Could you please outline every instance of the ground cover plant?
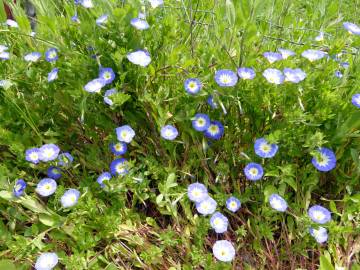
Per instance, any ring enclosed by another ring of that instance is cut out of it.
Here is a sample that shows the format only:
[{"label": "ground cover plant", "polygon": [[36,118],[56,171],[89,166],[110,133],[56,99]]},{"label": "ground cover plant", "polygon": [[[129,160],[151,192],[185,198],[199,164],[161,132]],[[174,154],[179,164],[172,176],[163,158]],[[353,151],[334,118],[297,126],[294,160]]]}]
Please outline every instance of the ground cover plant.
[{"label": "ground cover plant", "polygon": [[78,1],[33,0],[34,11],[30,19],[22,2],[5,1],[11,9],[13,19],[8,19],[1,11],[0,77],[0,269],[335,269],[360,269],[360,182],[360,104],[359,73],[360,23],[356,15],[359,10],[359,1],[244,1],[159,0],[119,1],[82,0]]}]

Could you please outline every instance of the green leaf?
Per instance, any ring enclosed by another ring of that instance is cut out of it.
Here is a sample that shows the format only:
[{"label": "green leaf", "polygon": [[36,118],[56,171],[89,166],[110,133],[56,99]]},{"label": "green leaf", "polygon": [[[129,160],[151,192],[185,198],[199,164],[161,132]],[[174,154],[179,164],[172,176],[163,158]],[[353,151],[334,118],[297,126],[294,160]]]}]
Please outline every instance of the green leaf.
[{"label": "green leaf", "polygon": [[320,265],[319,270],[335,270],[335,269],[332,265],[331,261],[329,261],[329,259],[324,255],[323,254],[320,258]]},{"label": "green leaf", "polygon": [[111,106],[115,107],[119,107],[122,106],[125,102],[129,100],[131,96],[127,94],[121,93],[116,93],[118,94],[111,95],[111,100],[113,101],[113,105]]},{"label": "green leaf", "polygon": [[233,2],[230,0],[226,0],[225,4],[226,6],[226,16],[230,25],[233,26],[235,23],[235,8]]},{"label": "green leaf", "polygon": [[18,201],[26,208],[27,208],[32,211],[36,213],[48,213],[48,212],[44,206],[37,200],[36,199],[29,196],[23,196],[25,197],[20,197],[22,198]]},{"label": "green leaf", "polygon": [[4,190],[0,191],[0,198],[2,198],[8,201],[12,200],[14,198],[12,193],[8,191]]},{"label": "green leaf", "polygon": [[58,226],[61,225],[61,219],[60,217],[56,215],[52,215],[40,213],[39,218],[40,222],[47,226],[52,227]]},{"label": "green leaf", "polygon": [[0,269],[3,270],[15,270],[17,269],[15,265],[9,260],[1,260],[0,263]]}]

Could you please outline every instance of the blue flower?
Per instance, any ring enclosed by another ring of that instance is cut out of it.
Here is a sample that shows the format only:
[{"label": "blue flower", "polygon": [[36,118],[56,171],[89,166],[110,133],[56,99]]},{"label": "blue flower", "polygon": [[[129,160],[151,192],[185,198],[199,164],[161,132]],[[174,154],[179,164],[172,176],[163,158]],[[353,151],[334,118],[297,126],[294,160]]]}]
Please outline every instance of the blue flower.
[{"label": "blue flower", "polygon": [[148,66],[150,64],[151,60],[150,53],[145,50],[140,50],[130,53],[127,55],[127,59],[134,64],[144,67]]},{"label": "blue flower", "polygon": [[226,201],[226,207],[229,211],[234,212],[234,213],[240,209],[241,205],[241,204],[240,200],[235,197],[231,196],[233,197],[228,198]]},{"label": "blue flower", "polygon": [[90,93],[97,93],[101,91],[102,87],[104,87],[106,85],[106,81],[104,79],[100,78],[97,78],[90,81],[84,86],[84,90]]},{"label": "blue flower", "polygon": [[110,166],[110,170],[111,174],[115,176],[118,175],[123,176],[127,174],[128,172],[128,161],[124,158],[120,158],[111,162]]},{"label": "blue flower", "polygon": [[336,70],[338,71],[335,71],[334,75],[336,76],[334,77],[341,78],[343,77],[343,74],[340,72],[342,71]]},{"label": "blue flower", "polygon": [[23,194],[25,189],[27,185],[25,181],[22,179],[18,179],[15,184],[14,188],[13,189],[13,193],[15,197],[19,197]]},{"label": "blue flower", "polygon": [[36,62],[40,59],[41,55],[41,53],[37,52],[34,52],[30,53],[24,56],[24,60],[28,62]]},{"label": "blue flower", "polygon": [[74,0],[74,4],[77,5],[81,4],[82,0]]},{"label": "blue flower", "polygon": [[195,78],[188,78],[184,83],[184,87],[186,92],[193,95],[197,94],[201,89],[202,87],[202,85],[199,79]]},{"label": "blue flower", "polygon": [[247,179],[252,181],[256,181],[262,178],[262,177],[264,173],[262,166],[260,164],[251,162],[252,163],[247,164],[244,169],[244,172]]},{"label": "blue flower", "polygon": [[50,270],[54,268],[58,263],[58,257],[56,253],[48,252],[44,253],[42,253],[37,259],[35,265],[35,269],[38,270]]},{"label": "blue flower", "polygon": [[242,68],[238,68],[237,72],[239,77],[242,79],[246,80],[250,80],[254,79],[254,78],[256,75],[255,71],[251,68],[241,67]]},{"label": "blue flower", "polygon": [[234,259],[235,255],[235,249],[232,244],[232,243],[226,240],[217,240],[213,246],[213,253],[216,259],[217,259],[220,261],[226,262],[230,262]]},{"label": "blue flower", "polygon": [[70,153],[66,152],[61,154],[58,157],[58,164],[59,166],[68,167],[70,166],[74,159],[72,155]]},{"label": "blue flower", "polygon": [[163,3],[163,0],[149,0],[150,3],[152,8],[155,8],[159,6],[163,5],[164,1]]},{"label": "blue flower", "polygon": [[193,120],[192,121],[192,125],[194,129],[201,132],[207,130],[210,125],[210,119],[208,115],[206,114],[199,113],[195,115]]},{"label": "blue flower", "polygon": [[105,172],[100,175],[99,176],[97,179],[97,184],[98,182],[103,189],[105,186],[106,185],[102,183],[105,181],[109,181],[112,177],[112,176],[109,172]]},{"label": "blue flower", "polygon": [[51,70],[52,71],[48,73],[48,82],[51,82],[57,79],[58,77],[58,73],[59,69],[58,68],[54,68]]},{"label": "blue flower", "polygon": [[113,154],[118,155],[122,155],[126,153],[127,151],[127,144],[123,142],[118,142],[116,143],[111,143],[110,145],[110,149]]},{"label": "blue flower", "polygon": [[320,171],[325,172],[329,171],[335,168],[336,166],[336,157],[334,153],[331,149],[323,147],[322,147],[317,150],[318,154],[318,156],[314,156],[312,159],[312,163],[315,167],[317,169]]},{"label": "blue flower", "polygon": [[226,216],[225,216],[219,212],[215,212],[210,219],[210,224],[213,229],[214,229],[216,233],[223,233],[227,231],[228,224],[228,220]]},{"label": "blue flower", "polygon": [[146,19],[146,14],[142,12],[139,12],[138,14],[138,18],[141,19]]},{"label": "blue flower", "polygon": [[50,49],[46,51],[45,56],[46,61],[51,62],[53,62],[57,60],[58,58],[58,50],[55,48],[50,48]]},{"label": "blue flower", "polygon": [[236,73],[231,70],[220,70],[215,73],[215,80],[219,86],[224,87],[230,87],[235,86],[238,80]]},{"label": "blue flower", "polygon": [[111,84],[113,81],[115,77],[115,73],[114,73],[112,68],[100,68],[99,74],[99,78],[104,80],[105,82],[105,84]]},{"label": "blue flower", "polygon": [[77,14],[76,14],[71,17],[71,21],[76,23],[80,23],[80,21]]},{"label": "blue flower", "polygon": [[161,128],[161,137],[167,140],[174,140],[178,135],[178,131],[175,126],[170,125],[166,125]]},{"label": "blue flower", "polygon": [[81,3],[81,5],[85,8],[93,8],[94,5],[93,4],[92,0],[82,0]]},{"label": "blue flower", "polygon": [[104,102],[109,105],[111,106],[112,104],[113,106],[113,102],[111,98],[109,98],[113,95],[117,94],[119,92],[114,88],[107,90],[104,95]]},{"label": "blue flower", "polygon": [[270,158],[274,157],[278,150],[278,145],[274,144],[269,144],[266,140],[265,138],[260,138],[256,140],[254,144],[254,148],[256,155],[257,155],[263,158]]},{"label": "blue flower", "polygon": [[352,104],[359,108],[360,108],[360,93],[356,93],[358,94],[354,94],[352,97]]},{"label": "blue flower", "polygon": [[277,194],[271,194],[269,198],[269,202],[272,208],[276,210],[281,212],[285,212],[288,206],[287,203],[282,197]]},{"label": "blue flower", "polygon": [[209,215],[214,213],[216,209],[217,205],[216,201],[212,198],[209,195],[207,198],[201,201],[196,203],[196,208],[199,213],[203,215]]},{"label": "blue flower", "polygon": [[349,68],[350,64],[347,62],[341,62],[340,65],[344,68],[346,69]]},{"label": "blue flower", "polygon": [[360,27],[357,25],[353,23],[349,22],[345,22],[344,21],[343,26],[350,34],[360,35]]},{"label": "blue flower", "polygon": [[331,214],[329,210],[319,205],[315,205],[311,207],[310,207],[308,211],[308,214],[309,216],[312,220],[313,221],[320,224],[324,224],[330,221],[331,219]]},{"label": "blue flower", "polygon": [[299,68],[293,69],[289,68],[285,68],[283,71],[285,76],[285,81],[289,81],[294,83],[298,83],[306,78],[306,73],[302,70]]},{"label": "blue flower", "polygon": [[310,235],[314,237],[317,242],[321,244],[327,241],[328,239],[328,234],[327,229],[323,227],[319,227],[318,229],[315,229],[311,227],[312,228],[309,228]]},{"label": "blue flower", "polygon": [[117,135],[117,139],[122,142],[124,142],[128,144],[130,143],[135,135],[135,131],[128,125],[124,125],[115,129]]},{"label": "blue flower", "polygon": [[263,76],[265,77],[268,82],[275,84],[281,84],[284,82],[285,78],[285,77],[281,71],[277,69],[269,68],[263,72]]},{"label": "blue flower", "polygon": [[145,30],[149,28],[149,25],[146,20],[138,18],[133,18],[130,23],[132,26],[139,30]]},{"label": "blue flower", "polygon": [[62,207],[67,208],[71,207],[77,204],[78,200],[80,196],[80,192],[76,189],[69,189],[63,194],[60,200],[62,205]]},{"label": "blue flower", "polygon": [[207,103],[209,104],[212,109],[214,109],[218,108],[218,105],[215,101],[214,103],[214,99],[212,95],[209,95],[207,99]]},{"label": "blue flower", "polygon": [[55,192],[57,188],[57,184],[55,180],[50,178],[44,178],[38,183],[35,191],[40,195],[44,197],[50,196],[51,195]]},{"label": "blue flower", "polygon": [[281,53],[271,52],[267,52],[263,53],[263,55],[269,62],[271,64],[275,62],[283,59],[282,55]]},{"label": "blue flower", "polygon": [[0,59],[5,60],[9,60],[10,58],[10,53],[5,51],[1,52],[0,53]]},{"label": "blue flower", "polygon": [[317,60],[321,59],[327,55],[327,53],[319,50],[308,49],[310,50],[305,50],[301,55],[305,58],[312,62]]},{"label": "blue flower", "polygon": [[98,18],[96,19],[96,23],[98,26],[102,26],[101,25],[106,23],[108,20],[108,14],[104,14],[102,15]]},{"label": "blue flower", "polygon": [[224,128],[220,121],[211,121],[210,125],[209,126],[205,131],[204,134],[207,138],[211,139],[218,140],[223,136],[224,132]]},{"label": "blue flower", "polygon": [[190,184],[187,189],[187,193],[189,200],[198,203],[208,198],[208,193],[207,189],[204,184],[198,183],[192,183],[194,184]]},{"label": "blue flower", "polygon": [[282,59],[287,59],[289,57],[296,55],[296,53],[291,50],[285,49],[280,48],[280,49],[277,50],[281,53]]},{"label": "blue flower", "polygon": [[60,150],[60,149],[57,145],[53,144],[44,144],[39,150],[39,159],[44,162],[46,162],[54,160],[58,157]]},{"label": "blue flower", "polygon": [[30,162],[34,164],[38,164],[40,160],[40,149],[38,148],[30,148],[32,149],[27,149],[25,152],[25,159]]},{"label": "blue flower", "polygon": [[324,32],[320,31],[318,36],[315,37],[315,41],[318,41],[319,42],[324,40]]},{"label": "blue flower", "polygon": [[50,166],[47,171],[47,175],[48,177],[53,179],[56,180],[60,179],[62,175],[61,173],[61,169],[59,167],[51,166]]}]

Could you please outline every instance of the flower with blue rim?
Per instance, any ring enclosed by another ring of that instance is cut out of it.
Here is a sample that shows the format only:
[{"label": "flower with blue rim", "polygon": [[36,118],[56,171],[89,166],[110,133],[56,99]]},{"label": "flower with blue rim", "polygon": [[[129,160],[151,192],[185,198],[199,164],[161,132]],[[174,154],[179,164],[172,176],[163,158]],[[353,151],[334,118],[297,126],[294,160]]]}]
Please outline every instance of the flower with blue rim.
[{"label": "flower with blue rim", "polygon": [[61,173],[61,169],[58,167],[54,166],[50,166],[47,171],[47,175],[48,177],[53,179],[56,180],[60,179],[62,175]]},{"label": "flower with blue rim", "polygon": [[352,104],[357,107],[360,108],[360,93],[356,93],[358,94],[354,94],[352,97]]},{"label": "flower with blue rim", "polygon": [[240,200],[235,197],[231,196],[233,197],[228,198],[226,201],[226,207],[229,211],[234,212],[234,213],[240,209],[241,205],[241,204]]},{"label": "flower with blue rim", "polygon": [[213,95],[209,95],[207,99],[207,103],[209,104],[212,109],[214,109],[218,108],[218,104],[214,101],[214,99]]},{"label": "flower with blue rim", "polygon": [[302,70],[299,68],[293,69],[289,68],[285,68],[283,71],[283,72],[285,76],[285,81],[293,82],[294,83],[298,83],[302,81],[306,78],[306,73]]},{"label": "flower with blue rim", "polygon": [[74,0],[74,4],[76,5],[80,5],[82,1],[83,0]]},{"label": "flower with blue rim", "polygon": [[283,59],[286,59],[292,56],[296,55],[297,54],[293,51],[288,49],[284,49],[281,48],[277,50],[281,53]]},{"label": "flower with blue rim", "polygon": [[223,233],[227,231],[228,223],[228,218],[219,212],[215,212],[210,219],[210,223],[211,227],[215,230],[216,233]]},{"label": "flower with blue rim", "polygon": [[216,209],[217,205],[216,201],[212,198],[209,196],[207,196],[207,198],[201,201],[196,203],[196,208],[199,213],[203,215],[209,215],[214,213]]},{"label": "flower with blue rim", "polygon": [[192,95],[198,94],[202,87],[202,84],[200,80],[196,78],[188,78],[184,83],[184,87],[186,92]]},{"label": "flower with blue rim", "polygon": [[231,70],[218,70],[215,74],[215,80],[219,86],[224,87],[230,87],[235,86],[238,80],[238,77],[236,73]]},{"label": "flower with blue rim", "polygon": [[118,142],[116,143],[111,143],[110,145],[110,149],[113,154],[118,155],[122,155],[126,153],[127,151],[127,144],[124,142]]},{"label": "flower with blue rim", "polygon": [[80,21],[78,17],[78,14],[74,14],[71,18],[71,21],[75,23],[80,23]]},{"label": "flower with blue rim", "polygon": [[3,60],[9,60],[10,58],[10,53],[5,51],[1,52],[0,53],[0,59]]},{"label": "flower with blue rim", "polygon": [[316,241],[317,242],[321,244],[326,242],[328,239],[328,233],[326,228],[320,226],[318,229],[313,228],[309,228],[309,232],[311,236],[313,236]]},{"label": "flower with blue rim", "polygon": [[7,19],[6,21],[6,25],[8,25],[10,27],[14,28],[18,28],[19,27],[17,22],[11,19]]},{"label": "flower with blue rim", "polygon": [[36,62],[40,59],[41,55],[41,53],[37,52],[34,52],[27,54],[24,56],[24,60],[28,62]]},{"label": "flower with blue rim", "polygon": [[349,22],[345,22],[344,21],[343,26],[350,34],[360,35],[360,27],[357,25],[353,23]]},{"label": "flower with blue rim", "polygon": [[57,60],[58,58],[58,50],[55,48],[50,48],[50,49],[46,51],[45,56],[46,61],[51,62],[53,62]]},{"label": "flower with blue rim", "polygon": [[44,197],[50,196],[51,195],[55,192],[57,188],[57,184],[55,180],[51,178],[44,178],[38,183],[35,191],[40,195]]},{"label": "flower with blue rim", "polygon": [[192,121],[192,125],[195,130],[203,132],[204,131],[210,126],[210,117],[206,114],[201,113],[197,113],[194,117]]},{"label": "flower with blue rim", "polygon": [[130,24],[134,27],[139,30],[145,30],[149,28],[150,27],[147,21],[143,19],[137,18],[133,18],[132,20],[131,18]]},{"label": "flower with blue rim", "polygon": [[166,125],[161,128],[161,137],[167,140],[174,140],[178,135],[179,134],[178,131],[175,126],[171,125]]},{"label": "flower with blue rim", "polygon": [[104,86],[106,85],[106,81],[104,79],[100,78],[97,78],[90,81],[84,86],[84,90],[90,93],[99,93]]},{"label": "flower with blue rim", "polygon": [[111,162],[110,166],[110,170],[111,174],[115,176],[118,175],[123,176],[127,174],[128,172],[128,161],[124,158],[120,158]]},{"label": "flower with blue rim", "polygon": [[81,5],[85,8],[93,8],[94,6],[92,0],[82,0],[81,3]]},{"label": "flower with blue rim", "polygon": [[269,198],[269,202],[271,207],[276,210],[281,212],[285,212],[288,207],[287,203],[280,195],[276,194],[271,194]]},{"label": "flower with blue rim", "polygon": [[276,84],[278,85],[283,83],[285,79],[285,77],[283,73],[279,70],[277,69],[269,68],[265,70],[264,69],[263,75],[268,82],[271,83]]},{"label": "flower with blue rim", "polygon": [[35,265],[35,269],[38,270],[50,270],[54,268],[58,263],[58,257],[56,253],[50,252],[44,252],[46,253],[42,253],[37,259]]},{"label": "flower with blue rim", "polygon": [[58,73],[59,69],[57,68],[53,68],[48,74],[48,79],[47,77],[48,82],[51,82],[57,79],[58,77]]},{"label": "flower with blue rim", "polygon": [[98,18],[96,19],[96,23],[98,26],[102,26],[103,24],[107,23],[109,15],[108,14],[104,14],[102,15]]},{"label": "flower with blue rim", "polygon": [[331,214],[329,210],[319,205],[314,205],[308,209],[308,214],[312,221],[313,221],[320,224],[324,224],[330,221],[331,219]]},{"label": "flower with blue rim", "polygon": [[15,197],[20,197],[24,192],[27,185],[25,181],[22,179],[18,179],[15,184],[13,189],[13,193]]},{"label": "flower with blue rim", "polygon": [[320,171],[325,172],[329,171],[335,168],[336,166],[336,158],[335,154],[331,149],[323,147],[322,147],[317,150],[317,155],[312,158],[312,163],[315,167],[317,169]]},{"label": "flower with blue rim", "polygon": [[58,157],[60,150],[60,149],[57,145],[53,144],[44,144],[39,150],[39,159],[44,162],[46,162],[54,160]]},{"label": "flower with blue rim", "polygon": [[217,240],[213,246],[213,253],[216,259],[223,262],[230,262],[234,259],[235,255],[235,249],[231,242],[226,240]]},{"label": "flower with blue rim", "polygon": [[137,50],[137,51],[129,53],[127,56],[127,59],[134,64],[144,67],[148,66],[150,64],[151,60],[151,58],[149,52],[145,50]]},{"label": "flower with blue rim", "polygon": [[194,184],[190,184],[187,189],[187,193],[189,200],[198,203],[208,198],[208,193],[207,189],[204,184],[198,183],[192,183]]},{"label": "flower with blue rim", "polygon": [[146,19],[146,14],[143,12],[139,12],[138,14],[138,18],[141,19]]},{"label": "flower with blue rim", "polygon": [[274,62],[282,60],[283,58],[281,53],[273,52],[266,52],[262,54],[264,55],[263,56],[268,60],[270,64],[274,63]]},{"label": "flower with blue rim", "polygon": [[25,151],[25,159],[30,162],[34,164],[38,164],[40,160],[40,149],[38,148],[30,148]]},{"label": "flower with blue rim", "polygon": [[274,157],[278,150],[278,145],[274,144],[269,144],[266,140],[265,138],[260,138],[256,140],[254,144],[254,148],[256,155],[257,155],[263,158],[270,158]]},{"label": "flower with blue rim", "polygon": [[104,95],[104,102],[110,106],[113,105],[113,99],[112,101],[111,96],[116,94],[119,92],[114,88],[107,90]]},{"label": "flower with blue rim", "polygon": [[307,59],[311,62],[322,59],[323,58],[327,55],[327,53],[319,50],[308,49],[310,50],[306,50],[300,55]]},{"label": "flower with blue rim", "polygon": [[112,177],[112,176],[109,172],[106,172],[102,173],[102,174],[98,176],[97,180],[97,184],[98,182],[103,189],[105,186],[106,185],[102,182],[107,181],[109,181]]},{"label": "flower with blue rim", "polygon": [[122,142],[124,142],[128,144],[130,143],[135,135],[135,131],[128,125],[124,125],[115,129],[117,135],[117,139]]},{"label": "flower with blue rim", "polygon": [[105,84],[111,84],[115,78],[115,74],[112,68],[100,68],[99,74],[99,78],[103,79],[104,81],[105,79]]},{"label": "flower with blue rim", "polygon": [[340,78],[344,77],[343,76],[343,73],[342,75],[341,71],[338,70],[334,72],[335,77]]},{"label": "flower with blue rim", "polygon": [[237,72],[239,77],[242,79],[247,80],[251,80],[255,78],[256,74],[254,70],[255,69],[244,67],[240,67],[242,68],[238,68]]},{"label": "flower with blue rim", "polygon": [[204,132],[204,134],[207,138],[211,139],[218,140],[223,136],[224,132],[224,128],[220,121],[211,121],[210,125],[209,126]]},{"label": "flower with blue rim", "polygon": [[150,3],[152,8],[156,8],[164,4],[163,0],[149,0]]},{"label": "flower with blue rim", "polygon": [[58,165],[64,167],[69,167],[73,161],[74,160],[73,156],[69,153],[67,152],[63,152],[65,153],[61,153],[58,157]]},{"label": "flower with blue rim", "polygon": [[318,36],[315,37],[315,41],[318,41],[319,42],[324,40],[324,32],[320,31]]},{"label": "flower with blue rim", "polygon": [[247,179],[252,181],[256,181],[261,179],[264,173],[263,169],[261,165],[257,163],[252,162],[248,164],[247,164],[244,169],[244,172]]},{"label": "flower with blue rim", "polygon": [[341,62],[340,65],[344,68],[346,69],[349,68],[350,65],[349,62]]},{"label": "flower with blue rim", "polygon": [[67,208],[71,207],[77,204],[78,200],[80,196],[80,192],[76,189],[69,189],[63,194],[60,200],[61,202],[62,207]]}]

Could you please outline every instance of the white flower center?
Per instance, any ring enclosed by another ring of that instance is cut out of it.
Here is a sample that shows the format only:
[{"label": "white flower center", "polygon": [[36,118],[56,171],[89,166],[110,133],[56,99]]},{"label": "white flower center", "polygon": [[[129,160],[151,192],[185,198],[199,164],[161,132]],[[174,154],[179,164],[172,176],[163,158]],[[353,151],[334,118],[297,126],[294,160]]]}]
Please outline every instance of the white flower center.
[{"label": "white flower center", "polygon": [[329,162],[329,157],[327,155],[323,154],[322,153],[319,159],[317,159],[317,163],[321,166],[327,166]]},{"label": "white flower center", "polygon": [[313,214],[314,218],[317,220],[321,220],[325,218],[325,215],[320,211],[315,211]]},{"label": "white flower center", "polygon": [[36,152],[32,152],[29,156],[31,160],[37,160],[38,158],[38,154]]},{"label": "white flower center", "polygon": [[269,144],[265,143],[263,143],[262,145],[261,143],[260,149],[265,153],[269,153],[271,149],[271,146]]},{"label": "white flower center", "polygon": [[222,82],[224,84],[229,84],[231,81],[231,77],[229,75],[225,74],[224,74],[222,75],[221,75],[219,79],[221,83]]},{"label": "white flower center", "polygon": [[211,125],[209,128],[209,132],[213,135],[217,135],[215,134],[219,133],[219,127],[216,125]]},{"label": "white flower center", "polygon": [[251,168],[249,171],[249,173],[253,176],[257,176],[258,174],[258,169],[256,168]]}]

